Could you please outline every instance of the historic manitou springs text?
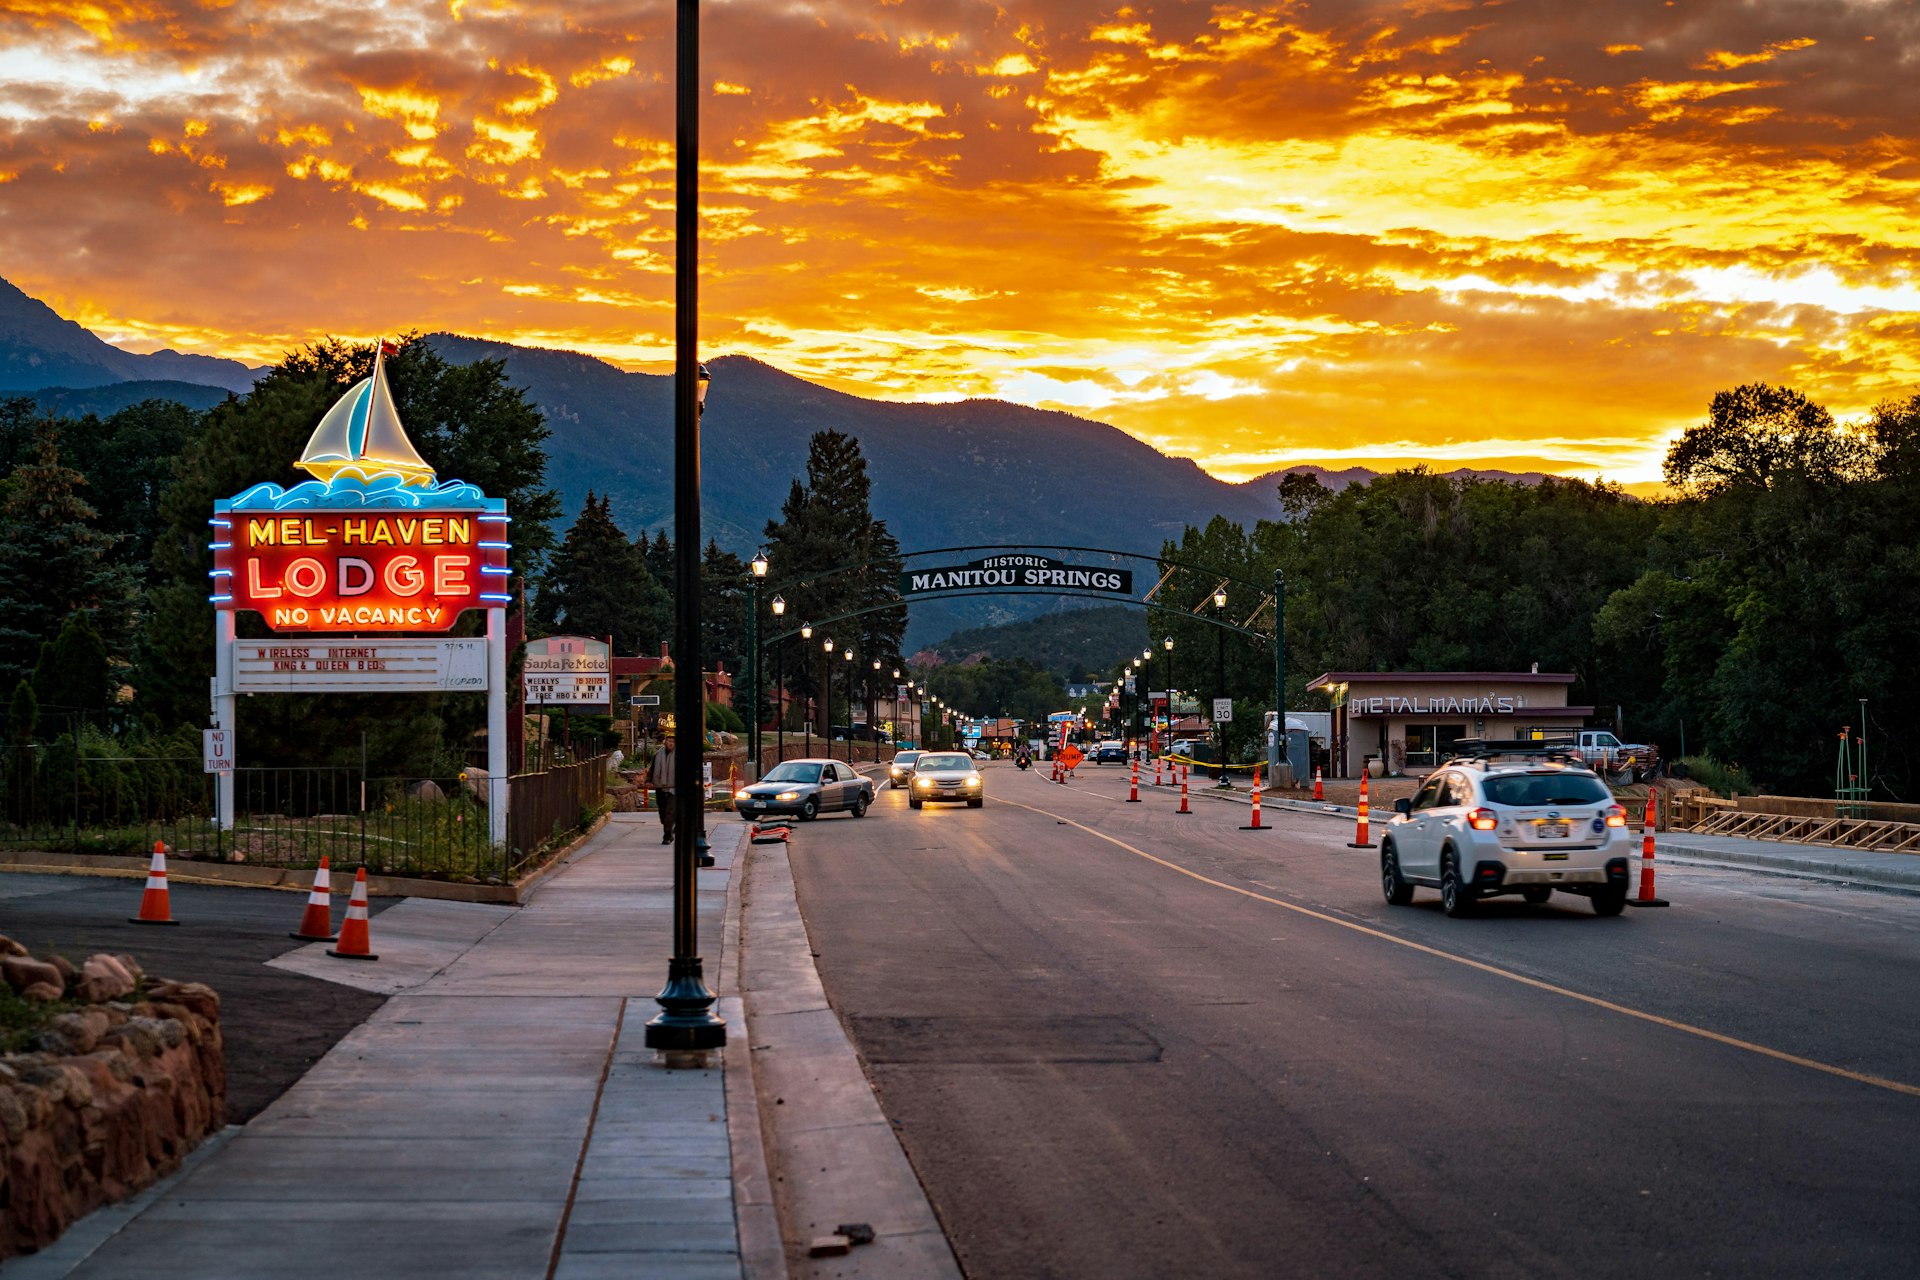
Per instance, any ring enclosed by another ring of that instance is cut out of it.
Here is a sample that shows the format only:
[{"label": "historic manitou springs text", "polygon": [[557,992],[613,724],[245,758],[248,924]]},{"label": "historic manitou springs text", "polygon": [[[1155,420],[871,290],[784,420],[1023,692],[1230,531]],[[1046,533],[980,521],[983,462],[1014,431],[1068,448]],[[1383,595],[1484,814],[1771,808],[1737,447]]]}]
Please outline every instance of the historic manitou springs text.
[{"label": "historic manitou springs text", "polygon": [[257,610],[276,631],[445,631],[464,609],[483,607],[482,593],[504,589],[506,543],[482,513],[411,514],[358,511],[320,511],[295,516],[236,512],[228,516],[227,546],[216,541],[216,579],[225,577],[233,608]]},{"label": "historic manitou springs text", "polygon": [[991,556],[959,566],[916,568],[900,574],[900,591],[905,595],[961,589],[1055,588],[1069,591],[1130,594],[1133,587],[1131,570],[1071,565],[1049,557],[1026,554]]}]

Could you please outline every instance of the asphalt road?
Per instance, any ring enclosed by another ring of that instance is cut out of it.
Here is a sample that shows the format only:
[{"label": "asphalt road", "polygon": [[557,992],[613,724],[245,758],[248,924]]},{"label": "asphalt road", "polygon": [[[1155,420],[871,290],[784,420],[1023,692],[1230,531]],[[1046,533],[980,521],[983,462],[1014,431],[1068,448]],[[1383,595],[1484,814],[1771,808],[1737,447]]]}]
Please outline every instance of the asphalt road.
[{"label": "asphalt road", "polygon": [[1375,854],[1345,849],[1351,825],[1268,810],[1275,832],[1243,832],[1247,809],[1197,798],[1187,818],[1164,793],[1128,806],[1121,770],[1084,767],[1070,787],[989,765],[986,808],[906,808],[904,792],[886,791],[867,819],[826,818],[797,830],[790,854],[820,973],[970,1277],[1375,1276],[1911,1276],[1920,1235],[1920,900],[1731,871],[1666,868],[1660,883],[1673,908],[1597,919],[1584,899],[1559,896],[1540,908],[1501,898],[1472,920],[1446,920],[1431,890],[1404,909],[1382,903]]},{"label": "asphalt road", "polygon": [[[228,1069],[228,1123],[244,1123],[280,1095],[341,1038],[385,1002],[383,996],[267,967],[264,961],[306,944],[287,936],[300,922],[305,894],[169,882],[171,912],[179,927],[137,926],[126,921],[139,909],[143,879],[9,873],[0,875],[0,933],[20,941],[37,955],[58,952],[77,964],[95,952],[131,953],[151,977],[208,983],[221,995],[222,1034]],[[377,915],[398,900],[375,898],[369,904],[377,944]],[[346,907],[337,894],[332,918],[337,929]]]}]

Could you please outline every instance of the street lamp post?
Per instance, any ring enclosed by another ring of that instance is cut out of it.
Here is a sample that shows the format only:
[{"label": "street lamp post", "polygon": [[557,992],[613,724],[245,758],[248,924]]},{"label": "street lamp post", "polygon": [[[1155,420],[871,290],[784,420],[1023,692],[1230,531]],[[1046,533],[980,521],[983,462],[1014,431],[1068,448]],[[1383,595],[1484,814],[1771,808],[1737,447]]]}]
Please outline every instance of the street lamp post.
[{"label": "street lamp post", "polygon": [[831,659],[835,646],[833,639],[829,636],[823,643],[822,673],[823,741],[826,747],[826,758],[832,759],[832,742]]},{"label": "street lamp post", "polygon": [[675,831],[673,893],[673,948],[666,985],[656,998],[661,1010],[645,1025],[645,1046],[668,1055],[670,1064],[676,1055],[705,1055],[726,1045],[726,1022],[714,1013],[715,994],[705,985],[697,938],[696,884],[699,825],[683,810],[688,799],[701,793],[704,716],[700,638],[701,563],[700,512],[700,422],[707,380],[697,358],[698,324],[698,122],[699,80],[697,0],[677,0],[676,83],[674,490],[676,575],[680,596],[676,616],[675,650],[692,677],[675,679],[675,802],[683,807]]},{"label": "street lamp post", "polygon": [[1299,779],[1293,776],[1290,764],[1284,693],[1284,629],[1285,583],[1281,569],[1274,570],[1275,628],[1273,644],[1274,664],[1274,702],[1277,757],[1272,762],[1272,774],[1277,785],[1281,780],[1280,761],[1289,762],[1286,786],[1299,786]]},{"label": "street lamp post", "polygon": [[759,666],[759,653],[757,641],[758,595],[760,584],[767,574],[769,566],[764,549],[757,551],[750,563],[751,575],[749,579],[749,608],[747,621],[748,677],[748,742],[751,758],[749,780],[757,781],[761,770],[759,696],[760,687]]},{"label": "street lamp post", "polygon": [[1153,753],[1156,747],[1156,729],[1154,705],[1151,696],[1151,662],[1152,650],[1150,646],[1142,651],[1141,659],[1146,698],[1143,734],[1146,739],[1149,754]]},{"label": "street lamp post", "polygon": [[[803,704],[803,719],[805,727],[805,757],[811,757],[812,717],[811,710]],[[810,676],[806,674],[807,657],[803,648],[801,661],[803,686],[810,683]],[[812,636],[812,628],[810,622],[802,624],[800,632],[803,641],[809,641]]]},{"label": "street lamp post", "polygon": [[1169,729],[1171,735],[1174,720],[1175,678],[1173,658],[1174,640],[1170,634],[1163,639],[1167,665],[1166,681],[1168,685],[1169,721]]},{"label": "street lamp post", "polygon": [[[784,760],[784,729],[785,695],[783,674],[783,657],[785,640],[783,636],[776,644],[775,661],[775,679],[773,689],[773,714],[776,742],[776,760]],[[778,620],[784,616],[786,604],[783,597],[776,594],[770,602],[770,609],[778,625]]]},{"label": "street lamp post", "polygon": [[[1224,675],[1224,638],[1223,613],[1227,597],[1224,584],[1213,593],[1216,627],[1216,681],[1214,695],[1215,702],[1227,697]],[[1216,788],[1230,788],[1224,753],[1224,727],[1215,715],[1213,719],[1216,759]]]},{"label": "street lamp post", "polygon": [[852,764],[854,760],[855,745],[853,737],[852,714],[854,699],[854,686],[855,668],[851,665],[855,660],[855,652],[849,647],[843,651],[843,659],[849,664],[846,669],[846,692],[848,716],[848,734],[846,740],[847,763]]}]

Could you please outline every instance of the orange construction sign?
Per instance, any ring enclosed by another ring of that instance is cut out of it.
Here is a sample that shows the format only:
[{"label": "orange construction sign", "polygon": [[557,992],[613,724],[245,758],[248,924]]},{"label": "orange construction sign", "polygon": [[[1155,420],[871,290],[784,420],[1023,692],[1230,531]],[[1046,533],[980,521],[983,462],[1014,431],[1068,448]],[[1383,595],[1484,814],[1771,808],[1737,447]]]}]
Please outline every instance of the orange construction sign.
[{"label": "orange construction sign", "polygon": [[1073,770],[1085,759],[1084,754],[1074,743],[1066,743],[1058,753],[1059,764],[1066,770]]}]

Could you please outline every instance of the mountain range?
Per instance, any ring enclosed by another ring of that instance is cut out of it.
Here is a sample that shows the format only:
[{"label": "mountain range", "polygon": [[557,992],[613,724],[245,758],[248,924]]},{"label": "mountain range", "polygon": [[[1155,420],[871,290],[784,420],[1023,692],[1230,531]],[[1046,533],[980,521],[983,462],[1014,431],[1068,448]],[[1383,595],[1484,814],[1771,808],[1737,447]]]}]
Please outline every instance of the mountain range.
[{"label": "mountain range", "polygon": [[[804,467],[812,434],[830,428],[858,438],[872,478],[871,506],[907,551],[995,544],[1027,548],[1102,547],[1151,555],[1190,524],[1203,525],[1217,513],[1244,525],[1280,517],[1276,472],[1239,484],[1220,481],[1188,460],[1169,457],[1108,424],[985,398],[940,405],[875,401],[824,388],[742,355],[710,360],[712,378],[702,428],[703,526],[706,536],[743,556],[752,552]],[[628,372],[591,356],[435,333],[426,340],[449,362],[503,359],[507,376],[543,412],[550,428],[548,477],[572,513],[590,490],[608,495],[616,521],[631,535],[672,523],[672,377]],[[144,398],[170,398],[200,408],[249,389],[258,371],[232,360],[166,351],[144,355],[122,351],[0,279],[0,392],[27,393],[48,412],[71,416],[108,413]],[[925,645],[958,628],[1015,620],[1078,605],[1049,597],[982,597],[915,604],[908,644]],[[1335,489],[1374,476],[1366,470],[1301,467]]]},{"label": "mountain range", "polygon": [[250,390],[258,372],[235,360],[165,350],[149,354],[135,354],[116,347],[0,278],[0,392],[42,391],[49,388],[82,389],[131,382],[175,382],[242,393]]}]

